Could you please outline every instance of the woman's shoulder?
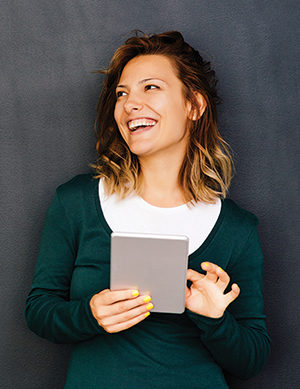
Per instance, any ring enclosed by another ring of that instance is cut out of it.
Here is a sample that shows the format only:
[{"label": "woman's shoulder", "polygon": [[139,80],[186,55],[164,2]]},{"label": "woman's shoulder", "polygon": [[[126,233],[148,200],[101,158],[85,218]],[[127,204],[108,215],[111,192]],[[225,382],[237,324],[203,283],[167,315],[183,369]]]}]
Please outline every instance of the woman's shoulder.
[{"label": "woman's shoulder", "polygon": [[95,173],[88,173],[86,174],[81,174],[77,175],[68,181],[64,183],[59,186],[58,187],[56,191],[61,196],[68,196],[73,194],[77,194],[80,192],[85,193],[83,192],[88,192],[96,186],[97,186],[98,181],[95,177]]},{"label": "woman's shoulder", "polygon": [[98,181],[93,173],[83,174],[77,175],[68,181],[60,185],[56,190],[55,197],[59,199],[59,201],[65,209],[71,210],[73,207],[73,211],[78,207],[87,206],[92,201],[90,201],[98,192]]},{"label": "woman's shoulder", "polygon": [[63,215],[67,217],[69,224],[75,225],[80,225],[80,223],[88,217],[92,217],[96,211],[95,205],[98,194],[98,180],[96,179],[94,174],[81,174],[74,177],[70,180],[59,186],[56,190],[55,195],[47,212],[48,215]]},{"label": "woman's shoulder", "polygon": [[227,268],[229,259],[231,259],[231,266],[239,256],[241,252],[251,237],[257,236],[257,232],[258,218],[253,213],[246,210],[239,206],[237,203],[230,199],[222,200],[222,205],[221,212],[218,223],[219,223],[216,234],[214,236],[214,243],[210,246],[215,250],[214,255],[218,255],[225,260],[219,263],[221,267]]},{"label": "woman's shoulder", "polygon": [[229,226],[231,231],[235,230],[240,232],[244,231],[246,233],[256,228],[259,222],[258,218],[251,212],[241,207],[235,202],[231,199],[225,199],[223,201],[224,213],[224,217],[228,228]]}]

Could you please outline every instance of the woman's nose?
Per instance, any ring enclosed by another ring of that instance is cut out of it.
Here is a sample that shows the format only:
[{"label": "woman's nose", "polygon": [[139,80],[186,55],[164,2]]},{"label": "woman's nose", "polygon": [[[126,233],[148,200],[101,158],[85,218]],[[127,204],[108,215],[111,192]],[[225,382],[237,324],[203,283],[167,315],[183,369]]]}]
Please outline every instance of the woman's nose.
[{"label": "woman's nose", "polygon": [[128,95],[128,96],[124,104],[124,109],[126,113],[130,113],[133,111],[138,111],[142,109],[143,105],[140,99],[137,95]]}]

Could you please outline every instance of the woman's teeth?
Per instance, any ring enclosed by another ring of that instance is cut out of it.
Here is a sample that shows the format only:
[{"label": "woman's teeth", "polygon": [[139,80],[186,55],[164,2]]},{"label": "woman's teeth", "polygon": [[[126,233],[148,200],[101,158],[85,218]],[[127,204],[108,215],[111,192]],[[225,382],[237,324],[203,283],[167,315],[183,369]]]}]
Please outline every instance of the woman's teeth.
[{"label": "woman's teeth", "polygon": [[135,131],[140,127],[146,127],[153,126],[157,123],[155,121],[142,119],[137,119],[139,120],[133,120],[128,123],[128,126],[131,131]]}]

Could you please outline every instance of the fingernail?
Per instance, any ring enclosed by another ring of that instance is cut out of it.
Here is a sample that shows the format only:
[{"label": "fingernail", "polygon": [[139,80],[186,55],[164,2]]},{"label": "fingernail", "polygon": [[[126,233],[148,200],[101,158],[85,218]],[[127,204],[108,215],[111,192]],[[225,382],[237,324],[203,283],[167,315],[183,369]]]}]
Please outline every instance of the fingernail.
[{"label": "fingernail", "polygon": [[209,267],[209,264],[206,262],[203,264],[207,267]]},{"label": "fingernail", "polygon": [[150,314],[150,312],[146,312],[144,316],[145,318],[149,316]]},{"label": "fingernail", "polygon": [[155,306],[151,303],[149,303],[147,306],[147,310],[150,310]]},{"label": "fingernail", "polygon": [[139,295],[139,291],[138,290],[135,290],[132,292],[132,296],[137,297]]},{"label": "fingernail", "polygon": [[219,268],[223,273],[224,271],[220,266]]},{"label": "fingernail", "polygon": [[144,300],[145,303],[151,301],[151,296],[146,296],[145,295]]}]

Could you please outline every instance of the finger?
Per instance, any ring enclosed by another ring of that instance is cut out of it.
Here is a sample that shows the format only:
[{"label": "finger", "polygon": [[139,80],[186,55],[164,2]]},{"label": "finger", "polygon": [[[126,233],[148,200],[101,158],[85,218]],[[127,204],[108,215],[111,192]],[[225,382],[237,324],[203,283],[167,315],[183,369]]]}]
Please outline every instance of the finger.
[{"label": "finger", "polygon": [[209,262],[204,262],[201,264],[201,268],[206,271],[206,279],[212,282],[216,282],[218,280],[218,276],[217,272],[218,266]]},{"label": "finger", "polygon": [[130,328],[144,320],[150,315],[150,312],[149,311],[145,313],[143,313],[125,322],[117,323],[107,327],[108,328],[104,328],[107,332],[112,333],[116,333]]},{"label": "finger", "polygon": [[135,318],[137,317],[141,317],[142,314],[146,317],[150,314],[149,313],[154,307],[153,303],[148,303],[123,312],[122,313],[105,317],[101,320],[101,325],[106,328],[106,327],[110,327],[114,325],[130,322]]},{"label": "finger", "polygon": [[240,293],[240,289],[238,285],[237,284],[233,284],[232,287],[232,292],[234,293],[235,297],[236,299]]},{"label": "finger", "polygon": [[151,303],[151,296],[147,295],[145,296],[141,296],[137,298],[134,299],[124,300],[117,302],[107,307],[109,311],[109,315],[117,315],[129,311],[133,309],[141,306],[145,308],[146,307],[151,305],[148,304],[150,304],[154,305]]},{"label": "finger", "polygon": [[237,284],[233,284],[230,292],[229,292],[225,295],[224,296],[225,300],[227,304],[227,306],[231,303],[238,297],[240,293],[240,289]]},{"label": "finger", "polygon": [[130,299],[134,299],[139,296],[139,291],[137,290],[126,290],[112,291],[108,289],[106,289],[99,293],[99,298],[100,296],[102,297],[101,301],[103,305],[110,305],[115,303],[119,301],[122,301]]},{"label": "finger", "polygon": [[230,278],[227,272],[225,272],[222,268],[218,267],[216,269],[216,275],[219,277],[217,282],[217,286],[223,291],[225,290],[228,285],[230,281]]},{"label": "finger", "polygon": [[92,312],[94,316],[98,322],[104,318],[110,316],[121,313],[139,305],[141,305],[151,301],[151,296],[141,296],[137,297],[134,295],[138,294],[138,291],[127,290],[123,291],[111,291],[107,289],[95,295],[91,298],[90,305]]},{"label": "finger", "polygon": [[190,282],[195,282],[200,280],[204,278],[204,275],[197,272],[191,269],[188,269],[187,272],[187,280],[192,281]]}]

